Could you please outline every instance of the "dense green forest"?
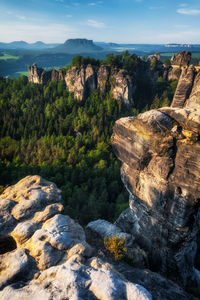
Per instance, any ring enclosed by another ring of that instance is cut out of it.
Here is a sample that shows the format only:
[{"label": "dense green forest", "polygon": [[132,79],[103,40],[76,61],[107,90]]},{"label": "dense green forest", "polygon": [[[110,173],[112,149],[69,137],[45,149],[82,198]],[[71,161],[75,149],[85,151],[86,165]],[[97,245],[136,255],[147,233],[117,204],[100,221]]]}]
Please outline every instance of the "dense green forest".
[{"label": "dense green forest", "polygon": [[[114,122],[122,116],[135,115],[142,111],[170,104],[177,83],[176,81],[168,82],[161,77],[151,87],[151,95],[147,89],[140,92],[140,85],[131,108],[124,107],[122,102],[113,99],[109,92],[104,99],[97,89],[90,95],[84,103],[75,100],[72,93],[67,92],[64,81],[50,82],[46,85],[29,83],[27,77],[23,76],[16,79],[0,78],[0,179],[1,191],[8,185],[13,184],[27,175],[37,174],[56,183],[62,190],[65,212],[84,225],[92,219],[103,218],[112,221],[118,216],[120,212],[128,206],[128,195],[120,179],[120,163],[116,158],[112,150],[110,143]],[[132,68],[129,72],[134,72],[134,65],[137,61],[135,55],[132,59]],[[143,77],[138,83],[142,84]],[[113,59],[110,55],[107,59]],[[149,81],[145,84],[150,86]],[[130,64],[126,63],[129,69]]]}]

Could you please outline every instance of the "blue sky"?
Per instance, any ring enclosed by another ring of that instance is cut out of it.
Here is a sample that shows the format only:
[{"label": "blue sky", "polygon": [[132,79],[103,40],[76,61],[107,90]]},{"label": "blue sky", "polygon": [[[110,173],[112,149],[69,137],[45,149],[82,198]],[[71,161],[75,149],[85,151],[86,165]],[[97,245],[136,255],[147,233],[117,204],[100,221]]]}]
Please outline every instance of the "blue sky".
[{"label": "blue sky", "polygon": [[0,42],[9,42],[19,40],[24,40],[28,42],[34,42],[40,40],[49,43],[61,43],[70,38],[86,38],[98,41],[125,43],[192,43],[200,44],[200,0],[100,0],[16,0],[0,0]]}]

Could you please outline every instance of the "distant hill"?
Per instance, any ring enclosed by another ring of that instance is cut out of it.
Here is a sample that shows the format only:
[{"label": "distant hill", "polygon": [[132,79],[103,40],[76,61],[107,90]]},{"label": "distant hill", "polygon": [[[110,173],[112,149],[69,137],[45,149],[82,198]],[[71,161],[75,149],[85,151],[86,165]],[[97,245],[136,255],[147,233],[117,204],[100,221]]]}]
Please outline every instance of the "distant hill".
[{"label": "distant hill", "polygon": [[73,53],[87,53],[101,51],[102,49],[102,48],[94,44],[92,40],[82,39],[68,39],[65,43],[58,46],[52,49],[52,51],[58,52]]},{"label": "distant hill", "polygon": [[45,49],[52,48],[58,45],[59,44],[46,44],[41,41],[38,41],[34,43],[28,43],[24,41],[14,41],[10,43],[6,43],[0,42],[0,49],[3,50],[41,50]]},{"label": "distant hill", "polygon": [[115,43],[109,42],[111,43],[101,42],[94,42],[95,45],[100,47],[104,49],[111,49],[119,47],[120,45]]}]

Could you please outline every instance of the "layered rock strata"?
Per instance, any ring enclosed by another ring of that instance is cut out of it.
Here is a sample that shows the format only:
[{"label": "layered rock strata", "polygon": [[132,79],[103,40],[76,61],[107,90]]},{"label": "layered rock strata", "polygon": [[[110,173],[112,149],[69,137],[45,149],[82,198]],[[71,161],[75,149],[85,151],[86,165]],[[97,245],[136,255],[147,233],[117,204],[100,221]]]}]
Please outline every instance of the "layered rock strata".
[{"label": "layered rock strata", "polygon": [[144,288],[140,285],[130,282],[110,264],[98,257],[94,257],[94,249],[86,242],[85,233],[82,227],[68,216],[61,214],[63,209],[61,202],[61,191],[52,183],[45,180],[38,176],[29,176],[18,182],[15,186],[9,187],[0,197],[0,239],[1,243],[0,248],[1,252],[0,259],[0,299],[4,300],[41,299],[39,300],[54,299],[86,300],[105,299],[153,300],[151,294]]},{"label": "layered rock strata", "polygon": [[179,79],[177,88],[175,94],[173,98],[172,105],[170,106],[175,107],[183,107],[186,101],[189,97],[193,86],[194,80],[196,73],[196,71],[192,64],[188,67],[183,67],[181,73],[180,79]]},{"label": "layered rock strata", "polygon": [[[196,239],[200,224],[200,212],[199,208],[200,192],[200,165],[199,161],[200,155],[200,109],[199,74],[194,81],[193,88],[188,100],[174,101],[173,106],[156,110],[152,110],[134,117],[122,118],[115,123],[112,139],[112,145],[118,158],[122,161],[121,177],[130,195],[130,208],[121,214],[116,223],[122,230],[135,236],[137,243],[147,252],[151,269],[161,272],[177,282],[185,286],[192,284],[199,285],[199,273],[194,268],[194,261],[197,249]],[[192,73],[192,67],[189,67]]]}]

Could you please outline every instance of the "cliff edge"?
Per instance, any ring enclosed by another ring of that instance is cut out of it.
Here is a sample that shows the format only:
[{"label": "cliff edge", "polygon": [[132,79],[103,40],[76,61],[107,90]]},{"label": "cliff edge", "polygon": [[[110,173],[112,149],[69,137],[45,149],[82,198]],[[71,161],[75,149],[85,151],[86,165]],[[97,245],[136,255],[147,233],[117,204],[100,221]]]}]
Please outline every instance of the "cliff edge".
[{"label": "cliff edge", "polygon": [[129,203],[130,208],[119,217],[116,223],[122,230],[135,236],[138,244],[148,255],[148,261],[152,270],[160,272],[185,287],[190,286],[199,286],[199,272],[194,267],[194,262],[197,249],[197,236],[200,226],[200,184],[199,180],[200,174],[200,95],[199,91],[200,85],[199,74],[194,71],[193,66],[183,68],[172,106],[146,112],[135,117],[122,118],[115,123],[112,139],[112,145],[117,156],[122,161],[121,176],[123,181],[130,194]]}]

